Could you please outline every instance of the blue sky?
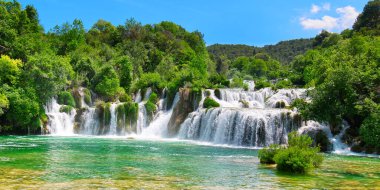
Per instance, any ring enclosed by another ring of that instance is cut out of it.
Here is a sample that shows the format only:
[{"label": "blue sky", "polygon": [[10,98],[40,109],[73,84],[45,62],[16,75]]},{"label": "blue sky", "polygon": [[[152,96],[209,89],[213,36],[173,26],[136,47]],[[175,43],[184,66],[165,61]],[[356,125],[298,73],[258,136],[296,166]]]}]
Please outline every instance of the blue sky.
[{"label": "blue sky", "polygon": [[81,19],[88,30],[98,19],[103,19],[111,22],[115,25],[124,24],[125,20],[132,17],[144,24],[153,24],[162,21],[172,21],[191,31],[198,30],[204,34],[207,46],[217,43],[226,44],[245,44],[259,46],[276,43],[282,40],[313,37],[320,32],[323,28],[333,32],[339,32],[352,25],[356,17],[362,10],[368,0],[335,0],[321,1],[299,0],[19,0],[23,5],[30,4],[37,8],[40,20],[46,31],[67,21],[71,22],[76,18]]}]

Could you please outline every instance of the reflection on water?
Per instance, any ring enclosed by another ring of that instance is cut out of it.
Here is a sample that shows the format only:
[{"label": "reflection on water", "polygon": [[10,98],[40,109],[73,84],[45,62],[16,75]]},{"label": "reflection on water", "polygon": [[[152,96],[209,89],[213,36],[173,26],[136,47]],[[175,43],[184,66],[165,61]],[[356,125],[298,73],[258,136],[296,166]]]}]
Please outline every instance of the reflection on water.
[{"label": "reflection on water", "polygon": [[105,188],[126,189],[294,189],[333,188],[364,189],[380,187],[380,159],[372,158],[326,155],[326,159],[321,168],[308,175],[294,175],[277,172],[273,165],[260,165],[257,156],[257,151],[250,149],[238,149],[195,145],[188,142],[176,142],[148,141],[117,138],[113,139],[72,137],[55,137],[38,136],[34,137],[0,137],[0,180],[1,188],[6,189],[97,189]]}]

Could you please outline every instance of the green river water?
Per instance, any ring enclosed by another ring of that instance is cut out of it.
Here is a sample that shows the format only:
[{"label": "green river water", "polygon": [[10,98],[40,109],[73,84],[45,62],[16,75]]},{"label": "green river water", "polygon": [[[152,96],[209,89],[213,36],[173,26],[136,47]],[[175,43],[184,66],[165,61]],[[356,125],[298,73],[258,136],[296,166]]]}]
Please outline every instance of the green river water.
[{"label": "green river water", "polygon": [[307,175],[296,175],[277,172],[274,166],[260,165],[257,156],[257,150],[251,149],[205,146],[183,141],[153,141],[122,138],[76,137],[30,136],[25,137],[13,136],[0,137],[0,189],[375,189],[380,188],[380,158],[373,158],[325,154],[325,160],[321,168]]}]

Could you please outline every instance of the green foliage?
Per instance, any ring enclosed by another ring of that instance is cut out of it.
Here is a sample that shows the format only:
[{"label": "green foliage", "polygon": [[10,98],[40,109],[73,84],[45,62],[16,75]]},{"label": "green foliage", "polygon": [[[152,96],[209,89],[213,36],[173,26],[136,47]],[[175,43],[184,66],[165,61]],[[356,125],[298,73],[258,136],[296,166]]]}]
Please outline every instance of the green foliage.
[{"label": "green foliage", "polygon": [[135,92],[136,91],[139,89],[145,89],[151,87],[153,91],[158,91],[163,88],[163,82],[159,74],[157,73],[143,73],[140,78],[134,85]]},{"label": "green foliage", "polygon": [[71,112],[74,108],[71,106],[63,105],[65,106],[62,106],[59,110],[60,112],[64,112],[65,113],[70,114]]},{"label": "green foliage", "polygon": [[58,99],[57,99],[59,104],[66,105],[73,107],[76,107],[76,104],[74,98],[71,93],[67,91],[63,91],[58,94]]},{"label": "green foliage", "polygon": [[0,92],[0,116],[4,114],[4,113],[9,107],[9,101],[5,94],[1,94]]},{"label": "green foliage", "polygon": [[260,79],[256,80],[255,81],[255,89],[258,90],[262,89],[263,88],[270,87],[271,85],[271,83],[267,80],[263,78]]},{"label": "green foliage", "polygon": [[[295,39],[297,40],[282,41],[274,45],[268,45],[261,48],[252,46],[242,45],[227,45],[217,44],[206,47],[211,56],[217,63],[228,63],[230,59],[232,61],[239,57],[244,56],[249,57],[256,56],[256,58],[265,60],[268,56],[273,58],[279,61],[284,65],[288,65],[292,61],[295,56],[304,54],[308,50],[312,49],[312,39]],[[223,62],[220,60],[224,60]]]},{"label": "green foliage", "polygon": [[274,157],[279,151],[281,148],[281,146],[277,144],[271,144],[270,146],[265,148],[258,151],[258,156],[260,160],[260,163],[267,164],[275,164]]},{"label": "green foliage", "polygon": [[360,130],[360,134],[362,138],[363,141],[368,145],[375,147],[380,147],[380,112],[376,112],[378,113],[373,113],[368,117],[366,118],[361,126]]},{"label": "green foliage", "polygon": [[275,155],[273,159],[277,165],[277,169],[281,171],[286,171],[294,173],[306,173],[314,168],[319,167],[323,160],[322,155],[318,154],[319,149],[318,147],[314,148],[309,147],[312,145],[312,140],[309,136],[305,135],[298,135],[297,132],[292,132],[288,134],[288,148],[279,150]]},{"label": "green foliage", "polygon": [[24,69],[28,71],[23,73],[24,80],[27,81],[28,85],[33,86],[36,91],[41,103],[44,103],[64,89],[65,86],[69,84],[73,76],[73,70],[69,62],[68,58],[45,53],[43,54],[36,54],[29,57],[29,61],[25,64]]},{"label": "green foliage", "polygon": [[204,100],[203,104],[203,108],[210,109],[208,108],[220,107],[220,104],[210,97],[206,97]]},{"label": "green foliage", "polygon": [[18,82],[21,71],[22,64],[21,60],[17,60],[12,59],[8,56],[4,55],[1,55],[0,60],[0,83],[3,84],[14,85]]},{"label": "green foliage", "polygon": [[129,57],[128,56],[124,56],[120,58],[119,58],[116,63],[119,68],[120,84],[121,88],[122,87],[128,92],[131,86],[132,82],[132,68],[133,70],[132,64]]},{"label": "green foliage", "polygon": [[277,89],[291,88],[292,86],[292,82],[290,80],[286,79],[282,80],[277,81],[274,87]]},{"label": "green foliage", "polygon": [[353,26],[354,31],[359,31],[365,34],[371,34],[380,35],[380,16],[379,18],[380,12],[380,1],[378,0],[372,0],[367,3],[364,8],[362,13],[359,15],[356,21]]},{"label": "green foliage", "polygon": [[145,103],[145,107],[148,114],[149,113],[151,117],[153,114],[157,109],[156,102],[157,104],[158,98],[157,94],[153,92],[149,97],[148,101]]},{"label": "green foliage", "polygon": [[102,67],[98,73],[96,73],[96,74],[92,80],[93,90],[97,93],[102,96],[106,99],[111,99],[115,97],[117,93],[120,89],[120,83],[119,78],[116,72],[111,65],[107,65],[103,67]]},{"label": "green foliage", "polygon": [[92,103],[91,91],[89,89],[85,88],[84,90],[83,88],[84,96],[84,101],[87,105],[91,105]]}]

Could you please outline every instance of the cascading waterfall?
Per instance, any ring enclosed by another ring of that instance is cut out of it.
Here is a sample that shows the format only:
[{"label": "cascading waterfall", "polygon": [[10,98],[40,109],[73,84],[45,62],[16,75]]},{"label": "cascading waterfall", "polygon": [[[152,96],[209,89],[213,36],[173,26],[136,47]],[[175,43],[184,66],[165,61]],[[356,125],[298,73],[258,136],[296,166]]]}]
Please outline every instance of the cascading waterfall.
[{"label": "cascading waterfall", "polygon": [[167,128],[168,124],[173,112],[173,107],[178,103],[179,99],[179,94],[177,93],[173,101],[172,107],[167,111],[165,109],[164,103],[165,103],[164,99],[161,99],[159,103],[159,111],[156,115],[156,118],[150,123],[149,127],[145,128],[146,129],[142,131],[141,136],[150,138],[161,137],[165,137],[167,133]]},{"label": "cascading waterfall", "polygon": [[62,105],[58,104],[56,99],[54,98],[49,101],[45,107],[45,112],[49,119],[49,120],[47,124],[47,129],[50,134],[55,135],[73,135],[74,133],[73,127],[74,125],[74,119],[76,114],[76,110],[74,109],[71,110],[70,113],[61,112]]},{"label": "cascading waterfall", "polygon": [[108,135],[117,135],[117,120],[116,109],[117,105],[116,103],[112,103],[110,107],[111,120],[110,123],[110,129]]},{"label": "cascading waterfall", "polygon": [[291,104],[295,99],[300,98],[306,99],[306,89],[282,89],[275,91],[270,88],[266,88],[255,91],[253,82],[247,91],[240,89],[226,89],[208,90],[211,98],[220,104],[220,108],[205,109],[201,108],[189,114],[186,120],[181,124],[178,136],[181,139],[186,139],[195,140],[217,144],[224,144],[240,146],[261,147],[275,143],[280,144],[287,144],[287,134],[292,131],[296,131],[305,125],[296,111],[287,109],[283,109]]},{"label": "cascading waterfall", "polygon": [[[345,123],[342,132],[333,138],[328,125],[323,124],[313,121],[302,121],[296,110],[284,109],[296,99],[301,98],[309,101],[305,89],[282,89],[275,91],[270,88],[254,90],[255,82],[244,81],[249,87],[247,91],[240,89],[224,89],[208,90],[211,97],[221,105],[217,108],[203,109],[202,105],[207,93],[203,92],[199,107],[188,115],[179,127],[178,138],[208,142],[216,144],[225,144],[238,146],[261,147],[274,143],[287,144],[287,134],[292,131],[297,131],[302,134],[311,134],[315,131],[323,131],[330,140],[336,153],[346,152],[350,149],[340,140],[348,127]],[[44,108],[49,118],[47,128],[50,134],[59,135],[71,135],[75,134],[94,135],[122,135],[135,134],[147,138],[160,138],[169,136],[168,126],[173,114],[173,109],[179,101],[180,97],[177,92],[170,110],[165,107],[167,101],[164,90],[157,106],[159,110],[149,118],[145,105],[152,92],[149,87],[143,94],[140,90],[133,99],[136,104],[136,117],[133,123],[129,115],[119,111],[124,109],[125,103],[110,103],[101,110],[97,107],[90,107],[84,100],[84,88],[79,88],[82,106],[78,111],[74,109],[69,113],[60,112],[63,105],[59,105],[56,99],[52,99]]]},{"label": "cascading waterfall", "polygon": [[217,144],[226,144],[240,146],[251,146],[260,147],[275,143],[279,144],[283,144],[287,143],[287,136],[288,132],[298,129],[301,125],[301,121],[296,119],[297,115],[290,111],[285,110],[267,109],[214,108],[212,109],[200,109],[199,111],[191,113],[190,115],[181,126],[179,134],[179,138],[184,139],[198,140],[202,141],[211,142]]}]

